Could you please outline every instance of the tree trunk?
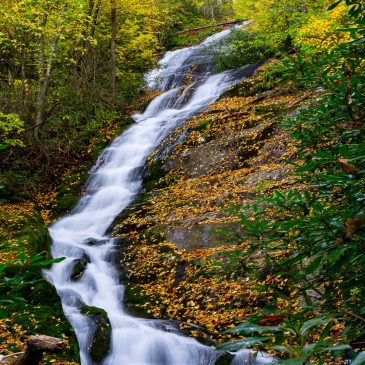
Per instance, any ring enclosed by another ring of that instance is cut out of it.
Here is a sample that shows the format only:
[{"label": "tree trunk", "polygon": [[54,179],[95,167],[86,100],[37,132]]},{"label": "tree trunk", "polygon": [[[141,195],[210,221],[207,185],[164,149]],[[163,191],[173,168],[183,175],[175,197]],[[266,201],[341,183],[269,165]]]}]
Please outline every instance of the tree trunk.
[{"label": "tree trunk", "polygon": [[100,1],[97,0],[93,5],[92,17],[90,29],[90,36],[93,37],[94,37],[97,24],[97,20],[99,15],[100,9]]},{"label": "tree trunk", "polygon": [[67,343],[65,340],[47,336],[41,335],[33,336],[28,338],[26,352],[17,358],[15,360],[11,365],[38,365],[42,359],[44,351],[57,352],[62,350],[66,347]]},{"label": "tree trunk", "polygon": [[18,109],[20,114],[24,112],[26,101],[27,92],[26,87],[26,62],[27,60],[26,47],[23,47],[22,53],[21,68],[21,94],[19,103],[19,107]]},{"label": "tree trunk", "polygon": [[111,0],[111,88],[113,93],[117,92],[116,91],[116,42],[117,30],[116,9],[116,4],[115,0]]},{"label": "tree trunk", "polygon": [[[46,98],[51,73],[56,52],[57,46],[59,40],[60,34],[56,32],[54,35],[48,57],[48,61],[45,69],[45,56],[44,52],[45,46],[45,41],[43,33],[40,37],[38,61],[39,75],[37,96],[36,111],[36,117],[34,127],[34,135],[35,139],[38,139],[39,130],[39,126],[43,123]],[[42,28],[46,27],[47,20],[47,16],[46,14],[44,20],[42,23]],[[66,6],[64,6],[61,11],[60,17],[62,17],[66,9]]]},{"label": "tree trunk", "polygon": [[[54,36],[51,46],[46,70],[41,73],[38,83],[38,88],[36,108],[36,116],[34,132],[34,137],[38,139],[39,126],[43,123],[46,98],[47,91],[49,83],[51,73],[54,59],[59,38],[59,34],[57,32]],[[44,61],[44,55],[43,57]]]}]

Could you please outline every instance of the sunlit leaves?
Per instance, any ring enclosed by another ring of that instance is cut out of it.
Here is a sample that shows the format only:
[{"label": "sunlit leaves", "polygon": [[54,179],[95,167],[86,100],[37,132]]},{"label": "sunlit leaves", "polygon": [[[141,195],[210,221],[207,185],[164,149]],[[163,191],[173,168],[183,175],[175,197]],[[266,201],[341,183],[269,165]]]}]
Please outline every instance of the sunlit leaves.
[{"label": "sunlit leaves", "polygon": [[0,150],[8,145],[11,146],[24,146],[23,142],[18,136],[20,132],[24,131],[24,123],[17,114],[5,114],[2,112],[0,112]]}]

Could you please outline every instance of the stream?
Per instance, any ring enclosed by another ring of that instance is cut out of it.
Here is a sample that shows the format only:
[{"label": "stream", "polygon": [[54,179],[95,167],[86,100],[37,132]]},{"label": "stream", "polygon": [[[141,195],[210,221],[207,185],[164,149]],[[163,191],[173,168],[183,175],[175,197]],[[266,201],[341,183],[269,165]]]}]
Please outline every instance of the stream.
[{"label": "stream", "polygon": [[[162,323],[167,321],[149,320],[131,316],[123,306],[123,295],[125,288],[119,279],[120,275],[111,258],[116,249],[116,239],[105,234],[117,216],[130,205],[142,187],[142,169],[148,156],[167,134],[191,116],[200,113],[221,96],[226,90],[252,73],[249,67],[214,74],[214,61],[210,51],[219,46],[220,42],[230,35],[231,30],[225,30],[208,38],[200,45],[169,52],[160,60],[158,68],[149,73],[146,77],[150,88],[157,89],[163,92],[151,102],[143,114],[133,115],[135,122],[103,151],[91,171],[85,187],[85,193],[71,212],[50,226],[49,231],[52,238],[52,257],[65,257],[64,261],[53,265],[46,275],[50,282],[54,284],[61,299],[65,314],[75,330],[79,342],[82,365],[95,365],[89,354],[89,347],[96,330],[96,324],[91,318],[80,313],[80,308],[84,305],[102,308],[108,315],[112,329],[110,350],[102,365],[214,365],[219,355],[213,348],[201,344],[193,338],[183,336]],[[256,360],[247,360],[249,351],[243,351],[233,360],[233,364],[254,364],[271,363],[272,359],[260,354]],[[76,263],[85,259],[87,264],[82,275],[76,281],[72,276]],[[189,74],[191,83],[186,87],[185,83]]]}]

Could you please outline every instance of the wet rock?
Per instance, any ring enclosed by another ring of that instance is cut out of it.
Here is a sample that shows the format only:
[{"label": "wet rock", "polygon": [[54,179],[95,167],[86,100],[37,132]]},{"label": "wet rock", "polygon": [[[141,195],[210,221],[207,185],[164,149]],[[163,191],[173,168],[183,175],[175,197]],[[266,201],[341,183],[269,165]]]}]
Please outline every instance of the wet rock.
[{"label": "wet rock", "polygon": [[85,270],[88,263],[90,263],[90,259],[85,255],[80,259],[78,259],[74,260],[74,267],[71,276],[70,275],[71,280],[77,280],[81,278]]},{"label": "wet rock", "polygon": [[111,331],[112,331],[110,322],[106,312],[102,309],[96,307],[88,306],[83,306],[80,311],[84,315],[88,316],[94,322],[96,330],[89,346],[89,352],[92,359],[97,364],[101,364],[102,360],[106,357],[109,352],[110,348],[111,336]]},{"label": "wet rock", "polygon": [[87,240],[86,244],[90,246],[100,246],[105,244],[109,241],[106,239],[102,240],[94,239],[96,238],[91,238]]},{"label": "wet rock", "polygon": [[226,351],[222,352],[219,352],[219,356],[216,361],[214,365],[230,365],[235,356],[231,353]]},{"label": "wet rock", "polygon": [[119,277],[121,282],[126,282],[127,280],[127,271],[123,263],[126,251],[131,240],[127,237],[116,237],[118,238],[114,238],[114,247],[110,252],[110,256],[107,260],[109,259],[110,262],[117,266],[118,266]]},{"label": "wet rock", "polygon": [[162,331],[165,332],[177,334],[181,335],[183,333],[180,329],[180,322],[176,320],[163,320],[157,319],[159,320],[154,319],[150,319],[145,322],[149,326]]},{"label": "wet rock", "polygon": [[142,288],[130,285],[126,287],[123,298],[123,305],[131,315],[139,317],[151,319],[152,315],[147,312],[148,311],[139,305],[146,303],[148,297],[142,293]]}]

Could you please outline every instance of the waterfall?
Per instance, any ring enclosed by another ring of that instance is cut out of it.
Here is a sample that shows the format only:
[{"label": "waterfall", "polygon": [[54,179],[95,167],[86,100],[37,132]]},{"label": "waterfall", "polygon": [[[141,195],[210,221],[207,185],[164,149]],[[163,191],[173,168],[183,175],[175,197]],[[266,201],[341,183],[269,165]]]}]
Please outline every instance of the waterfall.
[{"label": "waterfall", "polygon": [[[225,30],[208,38],[200,45],[166,53],[159,63],[159,68],[149,73],[146,78],[151,88],[159,88],[162,93],[152,101],[144,113],[134,116],[135,123],[111,143],[101,154],[91,172],[85,187],[85,194],[70,213],[50,226],[49,231],[52,238],[52,257],[65,257],[64,261],[54,265],[46,274],[49,280],[54,284],[61,299],[65,314],[75,330],[78,338],[82,365],[90,365],[94,364],[88,353],[90,342],[95,332],[95,325],[90,318],[80,313],[80,307],[84,305],[102,308],[107,313],[112,327],[111,348],[108,355],[103,362],[104,365],[213,365],[218,356],[214,349],[201,344],[194,339],[163,330],[158,320],[147,320],[130,316],[122,306],[124,287],[120,282],[118,271],[109,260],[115,249],[115,239],[107,236],[106,232],[118,214],[130,204],[141,189],[142,177],[135,172],[146,163],[147,157],[165,136],[189,117],[202,111],[219,98],[226,90],[249,74],[249,69],[245,67],[230,71],[214,74],[214,63],[208,49],[217,47],[222,39],[229,35],[230,30]],[[76,263],[83,259],[87,266],[79,279],[71,278]],[[183,85],[188,74],[192,75],[194,87]]]}]

